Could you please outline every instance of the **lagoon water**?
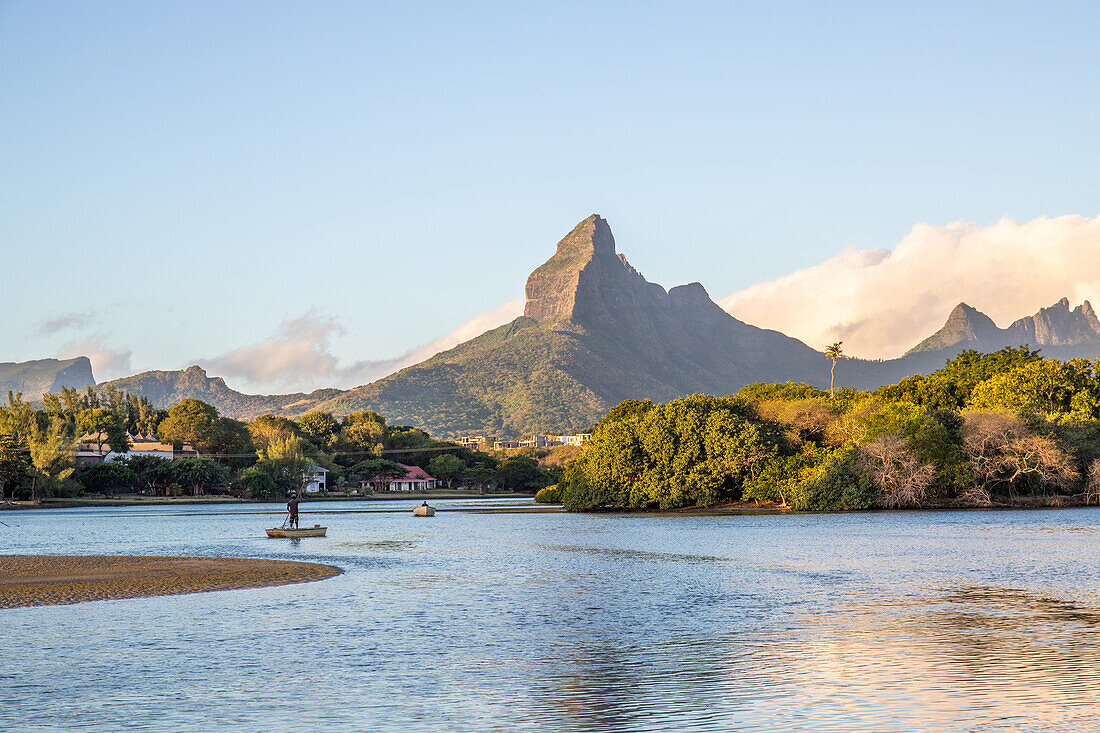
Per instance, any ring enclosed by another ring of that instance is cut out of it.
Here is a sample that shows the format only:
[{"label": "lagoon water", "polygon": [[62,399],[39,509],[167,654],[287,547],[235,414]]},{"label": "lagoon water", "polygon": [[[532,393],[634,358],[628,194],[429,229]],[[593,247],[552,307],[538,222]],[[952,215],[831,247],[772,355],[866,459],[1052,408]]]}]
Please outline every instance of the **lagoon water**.
[{"label": "lagoon water", "polygon": [[405,731],[1100,731],[1100,509],[755,516],[636,516],[495,512],[523,501],[440,501],[434,519],[413,519],[411,501],[304,504],[302,525],[327,524],[328,538],[298,541],[265,539],[262,529],[281,520],[275,505],[118,508],[9,512],[0,516],[0,553],[222,555],[312,560],[337,565],[346,572],[332,580],[282,587],[0,611],[0,729],[10,731]]}]

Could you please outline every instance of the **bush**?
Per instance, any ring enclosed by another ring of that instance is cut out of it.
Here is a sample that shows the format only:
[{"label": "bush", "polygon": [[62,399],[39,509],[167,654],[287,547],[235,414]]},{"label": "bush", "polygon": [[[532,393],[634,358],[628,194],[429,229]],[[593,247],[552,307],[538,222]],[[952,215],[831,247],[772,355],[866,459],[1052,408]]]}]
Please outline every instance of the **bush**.
[{"label": "bush", "polygon": [[239,485],[244,488],[250,498],[279,498],[284,494],[283,487],[269,472],[258,466],[254,465],[244,470],[238,480]]},{"label": "bush", "polygon": [[537,503],[556,504],[562,503],[564,491],[556,484],[546,487],[538,491],[534,498]]},{"label": "bush", "polygon": [[839,450],[834,452],[793,488],[791,505],[796,509],[804,511],[831,511],[870,508],[877,497],[877,490],[854,469],[854,453],[849,450]]},{"label": "bush", "polygon": [[496,474],[497,484],[503,489],[521,492],[527,491],[534,492],[546,486],[551,480],[547,472],[538,468],[538,461],[525,456],[513,456],[502,462],[497,469]]},{"label": "bush", "polygon": [[138,482],[137,476],[130,468],[119,463],[111,462],[93,464],[78,470],[76,479],[90,492],[103,493],[115,491],[133,491]]}]

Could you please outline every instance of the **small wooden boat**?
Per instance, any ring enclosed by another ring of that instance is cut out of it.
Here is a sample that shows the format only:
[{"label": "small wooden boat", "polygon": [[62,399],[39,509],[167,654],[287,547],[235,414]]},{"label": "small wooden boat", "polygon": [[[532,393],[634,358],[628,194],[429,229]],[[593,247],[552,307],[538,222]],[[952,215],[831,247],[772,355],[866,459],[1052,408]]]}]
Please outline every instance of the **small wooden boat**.
[{"label": "small wooden boat", "polygon": [[413,514],[418,517],[430,517],[434,516],[436,512],[435,508],[430,506],[426,502],[423,504],[415,508]]},{"label": "small wooden boat", "polygon": [[273,528],[265,530],[269,538],[290,538],[313,537],[324,537],[326,533],[327,527],[323,527],[319,525],[315,525],[311,528]]}]

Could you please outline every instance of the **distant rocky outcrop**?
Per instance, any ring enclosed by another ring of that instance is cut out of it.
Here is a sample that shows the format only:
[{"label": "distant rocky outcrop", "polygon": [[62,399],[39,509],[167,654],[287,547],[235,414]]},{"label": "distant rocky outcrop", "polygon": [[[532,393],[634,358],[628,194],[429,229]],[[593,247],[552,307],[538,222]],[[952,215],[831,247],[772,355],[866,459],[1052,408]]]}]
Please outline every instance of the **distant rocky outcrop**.
[{"label": "distant rocky outcrop", "polygon": [[228,387],[221,377],[209,377],[202,367],[195,365],[183,370],[163,371],[149,371],[103,383],[99,387],[111,385],[122,391],[147,397],[156,407],[166,408],[186,398],[196,398],[213,405],[224,415],[246,420],[267,413],[296,415],[309,411],[312,407],[342,392],[338,389],[322,389],[309,394],[299,393],[280,395],[252,395],[239,392]]},{"label": "distant rocky outcrop", "polygon": [[40,399],[42,394],[60,391],[62,387],[84,388],[95,383],[90,361],[85,355],[73,358],[61,360],[53,358],[22,362],[10,362],[0,363],[0,394],[9,391],[23,394],[26,399],[36,401]]},{"label": "distant rocky outcrop", "polygon": [[989,352],[1008,346],[1028,346],[1041,349],[1044,354],[1064,358],[1100,356],[1100,321],[1088,300],[1070,311],[1068,298],[1063,298],[1052,306],[1040,309],[1036,314],[1019,319],[1004,329],[997,327],[990,317],[962,302],[953,310],[943,328],[907,352],[907,356],[930,353],[952,356],[965,349]]}]

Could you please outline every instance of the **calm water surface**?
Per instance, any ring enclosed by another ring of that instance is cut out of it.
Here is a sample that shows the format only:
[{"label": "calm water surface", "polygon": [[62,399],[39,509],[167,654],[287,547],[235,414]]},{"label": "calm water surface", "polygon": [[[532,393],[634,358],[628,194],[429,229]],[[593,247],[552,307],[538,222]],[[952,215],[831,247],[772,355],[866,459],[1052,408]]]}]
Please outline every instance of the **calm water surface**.
[{"label": "calm water surface", "polygon": [[407,502],[305,504],[302,524],[327,524],[327,539],[267,540],[261,530],[281,520],[274,505],[53,510],[0,513],[0,553],[228,555],[309,560],[338,565],[345,574],[323,582],[262,589],[0,611],[0,730],[296,731],[497,730],[598,731],[1098,731],[1100,721],[1100,510],[711,517],[621,516],[463,511],[495,502],[441,501],[434,519],[414,519]]}]

